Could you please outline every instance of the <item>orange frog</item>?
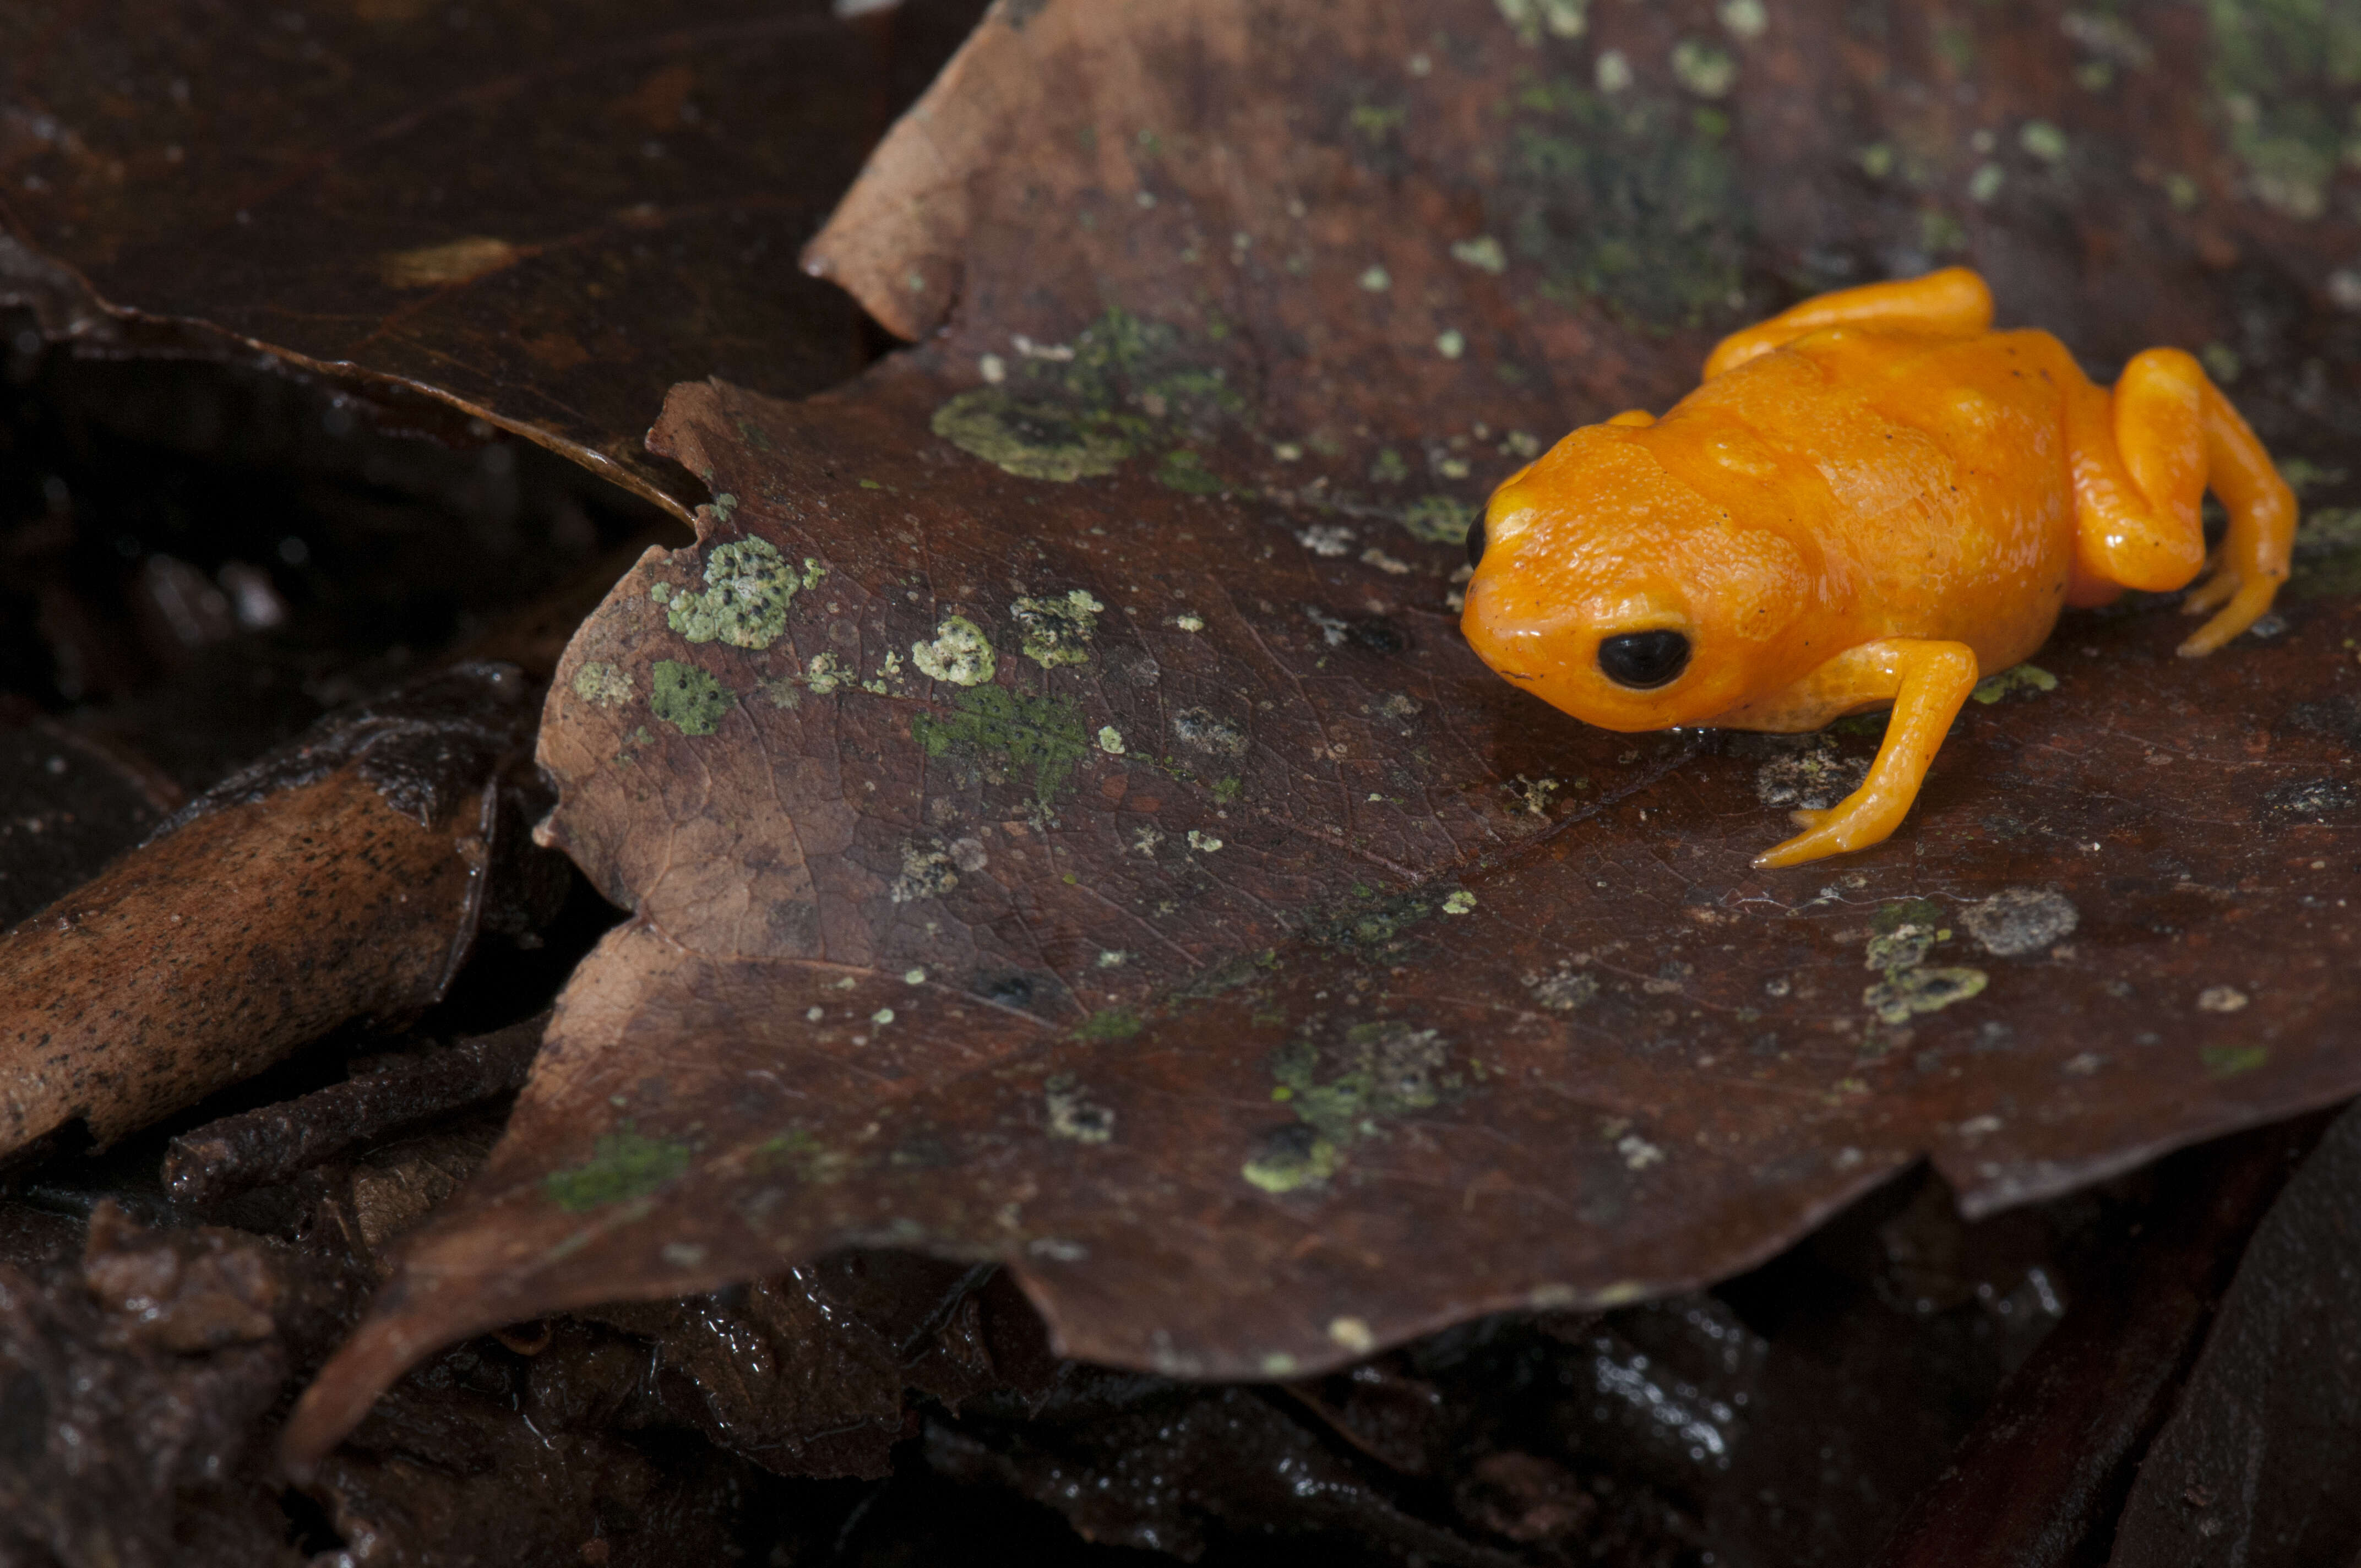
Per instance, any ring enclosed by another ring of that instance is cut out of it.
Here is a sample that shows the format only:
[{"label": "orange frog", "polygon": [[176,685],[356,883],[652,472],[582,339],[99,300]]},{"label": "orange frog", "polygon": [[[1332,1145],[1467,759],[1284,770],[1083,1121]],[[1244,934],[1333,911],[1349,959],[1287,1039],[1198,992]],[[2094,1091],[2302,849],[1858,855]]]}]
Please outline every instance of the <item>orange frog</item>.
[{"label": "orange frog", "polygon": [[2132,359],[2111,392],[2089,382],[2060,342],[2042,331],[1993,332],[1991,293],[1973,271],[1956,269],[1819,296],[1721,342],[1706,363],[1703,384],[1660,420],[1638,410],[1575,432],[1499,487],[1470,536],[1464,633],[1497,672],[1584,721],[1622,732],[1689,725],[1796,733],[1864,709],[1893,708],[1883,740],[1863,785],[1830,809],[1793,814],[1805,830],[1756,858],[1758,867],[1789,866],[1879,843],[1894,832],[1916,798],[1927,769],[1978,676],[2022,662],[2047,639],[2062,606],[2099,606],[2127,588],[2163,592],[2188,585],[2207,563],[2199,505],[2209,485],[2228,510],[2228,533],[2185,610],[2213,615],[2178,651],[2209,654],[2262,616],[2288,573],[2294,499],[2249,428],[2188,353],[2153,348]]}]

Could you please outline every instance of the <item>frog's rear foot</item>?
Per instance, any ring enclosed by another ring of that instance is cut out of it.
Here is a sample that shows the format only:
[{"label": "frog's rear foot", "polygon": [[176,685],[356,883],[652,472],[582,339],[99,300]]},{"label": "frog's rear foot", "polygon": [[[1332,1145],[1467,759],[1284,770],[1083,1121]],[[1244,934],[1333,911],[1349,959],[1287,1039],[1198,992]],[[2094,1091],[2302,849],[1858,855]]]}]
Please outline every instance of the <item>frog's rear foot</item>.
[{"label": "frog's rear foot", "polygon": [[2177,652],[2184,658],[2208,655],[2247,630],[2268,610],[2286,574],[2251,576],[2224,562],[2208,577],[2185,596],[2181,608],[2183,615],[2212,615],[2205,624],[2180,644]]}]

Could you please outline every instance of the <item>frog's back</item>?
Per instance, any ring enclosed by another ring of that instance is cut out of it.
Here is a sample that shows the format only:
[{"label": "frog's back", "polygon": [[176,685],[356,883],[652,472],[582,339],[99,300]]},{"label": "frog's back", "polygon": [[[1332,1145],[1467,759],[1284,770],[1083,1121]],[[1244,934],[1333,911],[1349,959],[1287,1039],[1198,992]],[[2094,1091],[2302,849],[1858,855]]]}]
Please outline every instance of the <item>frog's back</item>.
[{"label": "frog's back", "polygon": [[1853,635],[1951,639],[1970,643],[1988,669],[2025,658],[2047,635],[2064,597],[2073,557],[2073,508],[2065,436],[2065,400],[2081,376],[2061,345],[2048,334],[2027,330],[1942,340],[1838,327],[1753,359],[1706,383],[1646,433],[1663,463],[1719,503],[1787,535],[1819,559],[1834,603],[1843,606]]}]

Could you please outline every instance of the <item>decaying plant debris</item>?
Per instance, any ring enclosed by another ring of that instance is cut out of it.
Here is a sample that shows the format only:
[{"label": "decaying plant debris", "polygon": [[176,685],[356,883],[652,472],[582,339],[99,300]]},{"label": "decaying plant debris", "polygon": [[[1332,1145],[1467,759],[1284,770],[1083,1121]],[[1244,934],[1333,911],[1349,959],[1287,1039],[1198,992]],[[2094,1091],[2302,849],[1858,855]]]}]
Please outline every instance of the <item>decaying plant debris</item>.
[{"label": "decaying plant debris", "polygon": [[[915,347],[801,402],[855,358],[851,315],[812,283],[745,302],[851,171],[863,51],[953,26],[928,6],[886,24],[705,9],[667,33],[594,16],[568,47],[419,99],[399,72],[439,46],[423,10],[279,21],[236,159],[200,77],[99,129],[65,88],[0,156],[22,378],[63,399],[93,358],[266,345],[294,367],[273,463],[314,473],[307,527],[126,523],[147,660],[112,653],[80,537],[134,510],[90,464],[21,489],[38,623],[12,779],[46,838],[18,948],[102,939],[195,966],[157,1000],[51,956],[116,1013],[43,1111],[21,1101],[0,1245],[0,1554],[80,1561],[664,1562],[958,1556],[985,1530],[1051,1558],[1117,1547],[1253,1561],[1300,1537],[1368,1561],[1857,1563],[2008,1560],[2307,1562],[2345,1525],[2313,1483],[2342,1452],[2282,1434],[2340,1417],[2329,1332],[2284,1301],[2331,1301],[2353,1254],[2338,1196],[2349,1124],[2287,1117],[2349,1096],[2356,672],[2345,449],[2356,422],[2346,178],[2309,127],[2346,115],[2334,18],[2219,5],[2114,18],[2033,5],[1964,16],[1831,4],[1049,5],[999,5],[839,203],[806,258]],[[2164,603],[2070,618],[2049,650],[1980,689],[1904,836],[1837,866],[1752,872],[1766,817],[1856,772],[1874,726],[1787,741],[1587,732],[1487,675],[1455,640],[1457,535],[1490,485],[1569,424],[1678,396],[1714,334],[1806,291],[1959,258],[2100,368],[2154,340],[2201,346],[2305,492],[2298,580],[2268,632],[2192,669]],[[399,647],[365,617],[323,637],[299,681],[275,676],[260,621],[434,563],[368,544],[406,428],[471,444],[515,429],[696,520],[694,546],[493,443],[391,490],[515,575],[516,591]],[[317,853],[337,920],[287,920],[291,881],[248,878],[291,951],[155,939],[259,833],[306,830],[313,795],[385,818],[382,853],[341,829]],[[439,184],[437,148],[533,122],[563,179],[492,174],[354,247],[352,202]],[[236,685],[284,692],[244,746],[158,711]],[[325,137],[295,134],[312,71],[380,67]],[[231,449],[115,408],[93,422],[142,454]],[[2228,1471],[2243,1433],[2283,1460],[2268,1521]],[[764,109],[743,91],[770,50],[828,84]],[[368,769],[387,736],[433,755],[431,801]],[[829,142],[775,198],[785,119]],[[485,13],[493,53],[549,26],[519,5]],[[229,983],[349,951],[321,983]],[[205,60],[219,41],[174,22],[156,58]],[[439,680],[484,689],[390,722]],[[189,820],[82,883],[192,798]],[[0,982],[58,995],[27,960]]]}]

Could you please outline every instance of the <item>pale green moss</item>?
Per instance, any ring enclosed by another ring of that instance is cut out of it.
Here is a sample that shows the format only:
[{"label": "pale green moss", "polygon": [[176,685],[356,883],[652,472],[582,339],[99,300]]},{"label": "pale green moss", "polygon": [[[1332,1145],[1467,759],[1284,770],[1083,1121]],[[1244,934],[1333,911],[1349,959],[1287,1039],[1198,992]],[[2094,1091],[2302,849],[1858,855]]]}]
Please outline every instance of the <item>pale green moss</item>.
[{"label": "pale green moss", "polygon": [[627,705],[635,694],[631,674],[609,662],[587,662],[577,669],[571,686],[577,696],[598,707],[612,708]]},{"label": "pale green moss", "polygon": [[718,678],[695,665],[666,660],[654,664],[650,705],[656,717],[689,737],[712,734],[737,698]]},{"label": "pale green moss", "polygon": [[650,594],[653,599],[665,607],[670,628],[692,643],[719,640],[735,646],[759,650],[766,647],[784,631],[789,602],[806,582],[767,540],[747,539],[715,547],[708,554],[704,571],[705,589],[694,593],[660,583]]},{"label": "pale green moss", "polygon": [[1021,651],[1046,669],[1085,663],[1090,655],[1089,646],[1094,636],[1097,617],[1106,607],[1085,590],[1078,588],[1064,594],[1015,599],[1009,613],[1019,628]]},{"label": "pale green moss", "polygon": [[920,672],[930,678],[961,686],[973,686],[992,682],[996,669],[995,655],[983,630],[965,617],[953,615],[938,623],[932,641],[911,644],[912,662]]},{"label": "pale green moss", "polygon": [[692,1152],[689,1145],[648,1138],[626,1128],[598,1137],[591,1157],[578,1168],[551,1172],[544,1179],[544,1193],[562,1210],[578,1213],[615,1202],[646,1197],[682,1175],[688,1168]]}]

